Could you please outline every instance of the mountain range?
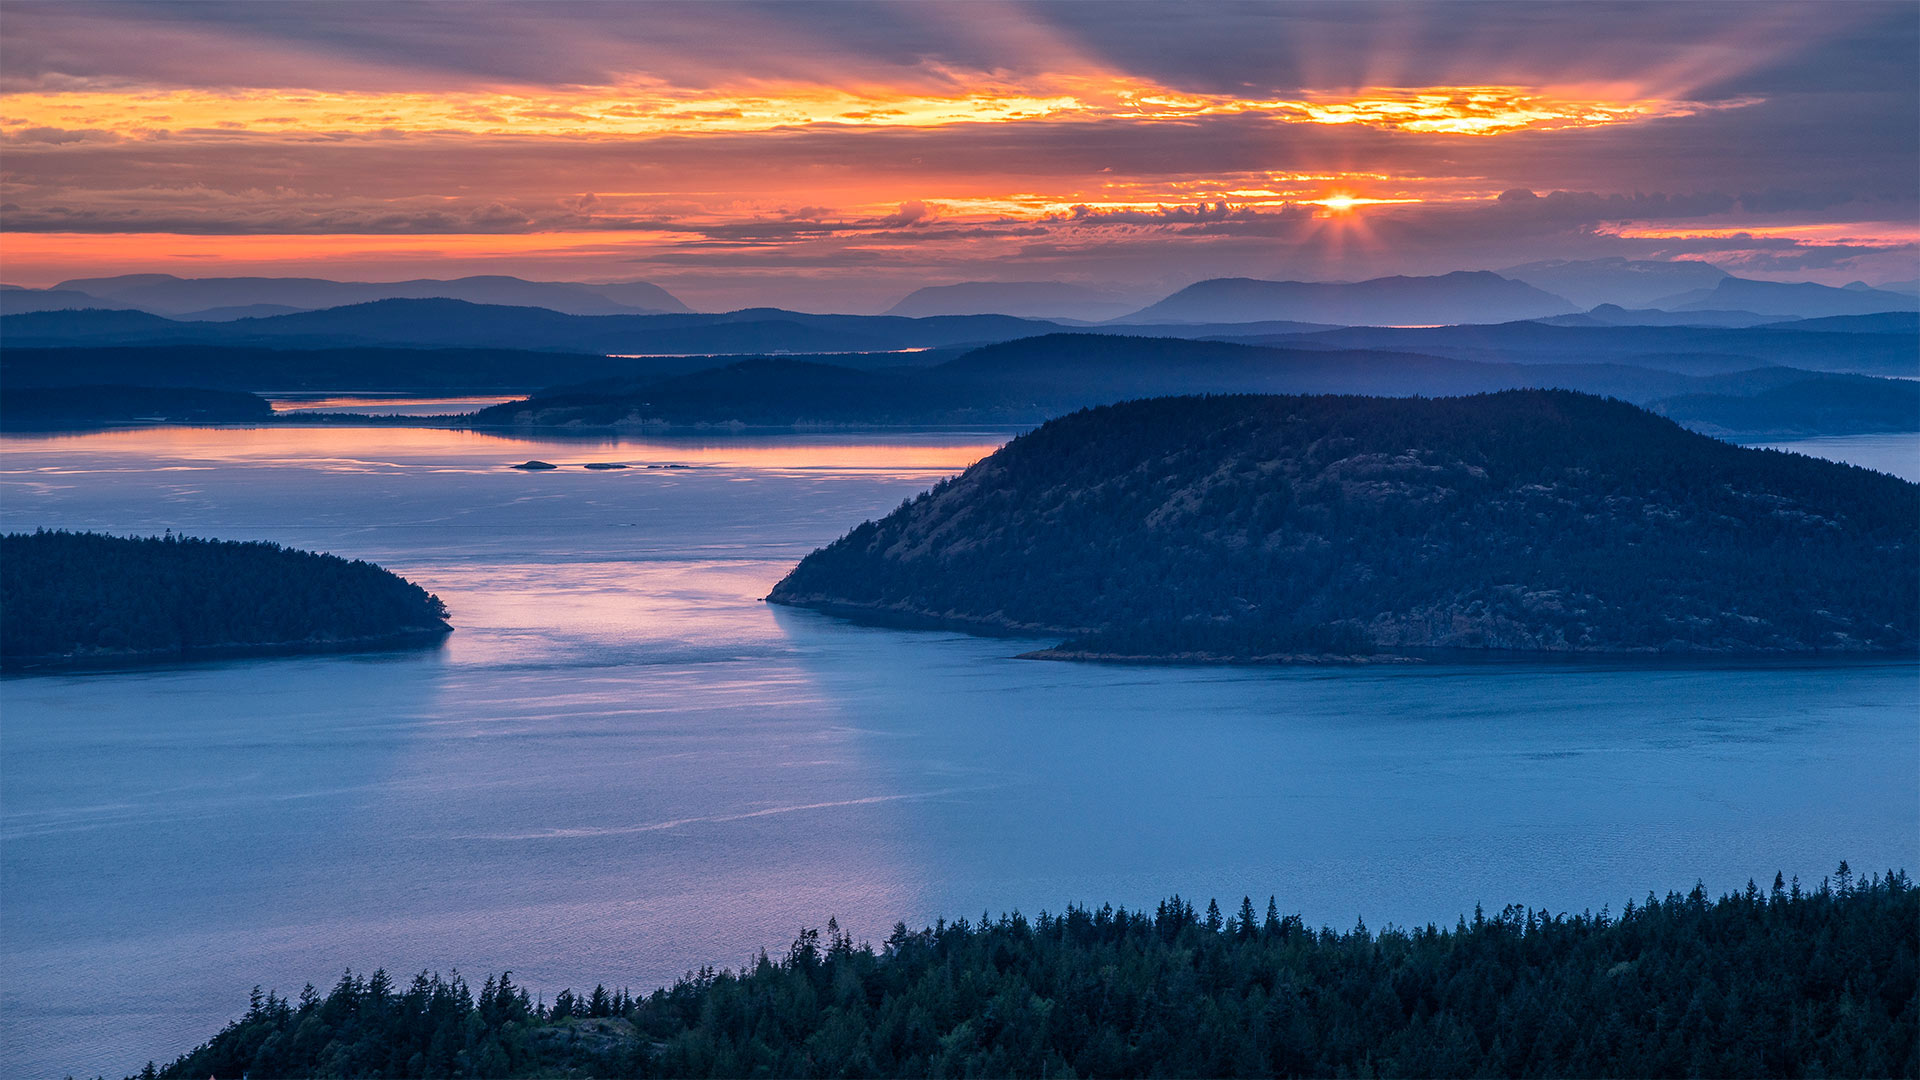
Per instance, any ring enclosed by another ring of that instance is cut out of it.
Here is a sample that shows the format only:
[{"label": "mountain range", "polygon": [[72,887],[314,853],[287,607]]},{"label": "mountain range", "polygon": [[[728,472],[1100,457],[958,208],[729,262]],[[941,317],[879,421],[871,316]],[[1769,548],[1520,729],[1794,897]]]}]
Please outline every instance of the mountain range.
[{"label": "mountain range", "polygon": [[1781,283],[1726,277],[1712,287],[1682,292],[1654,301],[1651,306],[1671,311],[1744,311],[1782,316],[1813,317],[1871,314],[1879,312],[1920,310],[1920,296],[1868,288],[1834,288],[1813,283]]},{"label": "mountain range", "polygon": [[1568,300],[1487,271],[1457,271],[1432,277],[1393,276],[1352,283],[1333,283],[1224,278],[1196,283],[1121,320],[1134,323],[1228,323],[1270,318],[1363,325],[1432,325],[1462,323],[1495,323],[1565,314],[1577,310]]},{"label": "mountain range", "polygon": [[[1071,326],[1095,324],[1131,332],[1263,322],[1293,324],[1240,330],[1245,334],[1303,331],[1335,325],[1406,326],[1494,323],[1538,319],[1560,324],[1746,326],[1797,318],[1920,310],[1920,293],[1897,281],[1887,288],[1750,281],[1701,262],[1600,259],[1530,263],[1500,271],[1461,271],[1426,277],[1397,276],[1345,283],[1219,278],[1195,283],[1144,307],[1137,292],[1061,282],[966,282],[915,289],[882,316],[913,319],[991,315]],[[502,275],[378,283],[259,277],[182,278],[164,273],[67,280],[45,290],[0,285],[0,315],[93,309],[144,312],[178,322],[241,322],[397,300],[451,300],[493,307],[516,307],[584,317],[693,314],[673,295],[646,281],[599,284],[526,280]],[[706,316],[724,322],[800,321],[859,318],[758,308]],[[775,347],[744,340],[740,348],[860,348],[854,341],[801,341]],[[247,334],[282,335],[298,323],[253,323]],[[585,347],[576,342],[530,346],[546,348]],[[176,330],[176,340],[201,340]]]},{"label": "mountain range", "polygon": [[757,358],[691,372],[634,375],[553,388],[476,413],[470,422],[479,427],[555,430],[995,424],[1030,424],[1094,405],[1130,399],[1193,393],[1319,393],[1442,396],[1534,387],[1565,388],[1620,398],[1679,416],[1698,430],[1747,436],[1899,431],[1920,429],[1920,382],[1771,366],[1702,376],[1612,363],[1516,364],[1367,349],[1273,348],[1219,342],[1062,333],[983,346],[936,365],[858,370],[837,357]]},{"label": "mountain range", "polygon": [[1689,260],[1630,260],[1621,257],[1580,260],[1546,260],[1504,268],[1497,273],[1564,298],[1584,310],[1605,305],[1628,309],[1656,308],[1656,301],[1676,293],[1711,288],[1729,275],[1722,269],[1704,262]]},{"label": "mountain range", "polygon": [[[649,357],[839,353],[867,355],[853,367],[932,364],[934,350],[1007,341],[1081,328],[995,315],[927,317],[817,315],[766,308],[719,314],[573,316],[538,308],[505,307],[436,300],[397,300],[221,323],[174,321],[139,311],[64,311],[25,313],[0,318],[1,351],[190,346],[282,350],[375,348],[499,350]],[[1547,325],[1537,321],[1410,328],[1287,323],[1107,324],[1091,330],[1110,337],[1206,338],[1301,349],[1368,349],[1504,363],[1608,362],[1695,373],[1731,371],[1769,365],[1882,375],[1920,375],[1914,314],[1895,312],[1746,327]],[[564,376],[534,382],[549,386]]]},{"label": "mountain range", "polygon": [[1093,323],[1114,319],[1136,310],[1142,304],[1120,292],[1061,282],[1041,281],[1033,282],[968,282],[915,289],[887,310],[884,314],[911,317],[992,313],[1031,318]]},{"label": "mountain range", "polygon": [[0,310],[6,313],[91,307],[140,310],[173,318],[216,321],[325,309],[389,299],[454,299],[479,304],[537,307],[572,315],[604,315],[688,312],[688,308],[663,288],[643,281],[606,284],[530,281],[510,276],[486,275],[447,280],[422,279],[394,282],[345,282],[316,278],[231,277],[183,278],[168,274],[136,274],[111,277],[71,279],[44,291],[10,287],[0,291]]}]

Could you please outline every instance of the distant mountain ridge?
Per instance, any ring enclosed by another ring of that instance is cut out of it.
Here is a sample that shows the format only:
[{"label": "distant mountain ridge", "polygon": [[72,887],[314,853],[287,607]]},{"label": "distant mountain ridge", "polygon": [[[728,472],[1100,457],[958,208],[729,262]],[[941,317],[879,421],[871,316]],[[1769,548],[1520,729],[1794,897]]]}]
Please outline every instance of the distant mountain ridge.
[{"label": "distant mountain ridge", "polygon": [[1458,325],[1429,328],[1351,327],[1314,333],[1220,338],[1285,347],[1390,350],[1466,359],[1523,363],[1617,363],[1697,374],[1743,370],[1773,364],[1824,371],[1903,376],[1920,375],[1920,353],[1913,330],[1861,331],[1875,324],[1869,316],[1859,322],[1802,329],[1798,322],[1742,328],[1673,326],[1555,326],[1532,320],[1493,325]]},{"label": "distant mountain ridge", "polygon": [[1329,323],[1397,326],[1503,322],[1575,313],[1578,309],[1571,301],[1487,271],[1457,271],[1432,277],[1386,277],[1351,283],[1331,283],[1224,278],[1199,282],[1126,317],[1120,322],[1249,322],[1264,319],[1283,319]]},{"label": "distant mountain ridge", "polygon": [[1006,339],[1055,328],[1054,324],[994,315],[909,318],[881,316],[819,315],[775,309],[748,309],[720,314],[572,315],[544,308],[485,305],[450,299],[393,299],[299,313],[223,322],[179,322],[136,311],[63,311],[26,313],[0,318],[9,347],[195,343],[289,347],[387,346],[496,348],[624,354],[892,351]]},{"label": "distant mountain ridge", "polygon": [[1064,319],[1095,323],[1124,315],[1141,305],[1115,292],[1055,281],[1019,282],[978,281],[918,288],[887,309],[884,314],[918,318],[935,315],[997,314],[1044,319]]},{"label": "distant mountain ridge", "polygon": [[174,317],[265,305],[291,310],[310,311],[390,299],[454,299],[473,303],[544,308],[573,315],[600,315],[689,312],[689,308],[661,287],[643,281],[601,285],[567,282],[532,281],[504,275],[482,275],[453,279],[417,279],[393,282],[345,282],[319,278],[236,277],[183,278],[168,274],[135,274],[110,277],[70,279],[47,290],[5,290],[20,295],[0,296],[8,313],[27,310],[26,303],[61,303],[74,307],[73,298],[93,298],[94,302],[76,306],[135,309]]},{"label": "distant mountain ridge", "polygon": [[1653,302],[1651,306],[1678,312],[1697,310],[1732,310],[1756,312],[1760,314],[1806,318],[1920,310],[1920,296],[1873,289],[1836,288],[1809,282],[1783,283],[1726,277],[1709,289],[1698,289],[1667,296]]},{"label": "distant mountain ridge", "polygon": [[1580,260],[1543,260],[1500,269],[1495,272],[1567,299],[1585,309],[1608,305],[1628,310],[1654,308],[1658,299],[1688,290],[1710,289],[1729,275],[1724,270],[1705,262],[1689,260],[1633,260],[1616,257]]},{"label": "distant mountain ridge", "polygon": [[[926,317],[825,315],[757,308],[718,314],[572,316],[547,310],[435,300],[391,300],[320,311],[218,322],[182,322],[134,310],[33,312],[0,317],[0,351],[193,347],[254,350],[455,349],[662,357],[864,354],[852,367],[923,366],[940,361],[932,350],[975,347],[1072,329],[1117,337],[1212,339],[1295,349],[1362,349],[1514,364],[1605,362],[1692,373],[1736,371],[1769,365],[1881,375],[1920,375],[1915,324],[1898,312],[1744,328],[1625,325],[1554,326],[1535,321],[1425,328],[1339,327],[1297,322],[1161,324],[1107,324],[1090,329],[996,315]],[[122,367],[108,381],[147,385],[152,379]],[[581,379],[558,374],[533,386]],[[234,388],[277,389],[272,383]],[[517,376],[504,385],[528,386]]]},{"label": "distant mountain ridge", "polygon": [[932,367],[855,370],[841,357],[757,358],[689,373],[644,374],[548,388],[525,400],[493,405],[470,418],[475,427],[641,430],[733,426],[764,428],[1034,423],[1092,405],[1169,394],[1220,393],[1348,393],[1443,396],[1531,387],[1556,387],[1612,396],[1678,415],[1699,429],[1760,435],[1828,434],[1920,430],[1920,382],[1823,373],[1777,366],[1700,376],[1614,364],[1518,364],[1454,359],[1400,352],[1258,347],[1221,342],[1077,334],[1055,334],[984,346]]},{"label": "distant mountain ridge", "polygon": [[1779,322],[1779,317],[1751,312],[1702,310],[1687,312],[1671,312],[1652,308],[1628,309],[1612,304],[1601,304],[1584,313],[1549,317],[1532,321],[1555,326],[1713,326],[1742,328]]}]

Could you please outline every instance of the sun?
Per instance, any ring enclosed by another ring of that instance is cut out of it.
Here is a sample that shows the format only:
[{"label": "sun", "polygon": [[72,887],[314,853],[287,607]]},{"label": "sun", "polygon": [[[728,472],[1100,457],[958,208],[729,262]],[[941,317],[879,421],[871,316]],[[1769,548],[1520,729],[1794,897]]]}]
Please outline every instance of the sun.
[{"label": "sun", "polygon": [[1334,213],[1347,213],[1361,201],[1350,195],[1333,195],[1318,201],[1321,206]]}]

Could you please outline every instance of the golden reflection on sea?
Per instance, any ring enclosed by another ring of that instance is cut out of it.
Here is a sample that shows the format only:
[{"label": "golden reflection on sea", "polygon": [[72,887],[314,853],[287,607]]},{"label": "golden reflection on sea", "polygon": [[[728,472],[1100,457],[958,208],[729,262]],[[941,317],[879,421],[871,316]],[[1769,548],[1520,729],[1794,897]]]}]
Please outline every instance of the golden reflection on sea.
[{"label": "golden reflection on sea", "polygon": [[60,473],[65,461],[83,456],[96,466],[119,458],[151,469],[158,462],[186,468],[224,465],[277,466],[346,471],[400,468],[469,470],[500,468],[530,460],[547,461],[570,473],[588,463],[615,463],[637,468],[665,466],[727,467],[781,474],[820,471],[878,472],[893,475],[954,473],[996,450],[1012,433],[991,431],[671,437],[590,436],[565,438],[520,436],[447,429],[403,427],[160,427],[0,436],[0,474]]}]

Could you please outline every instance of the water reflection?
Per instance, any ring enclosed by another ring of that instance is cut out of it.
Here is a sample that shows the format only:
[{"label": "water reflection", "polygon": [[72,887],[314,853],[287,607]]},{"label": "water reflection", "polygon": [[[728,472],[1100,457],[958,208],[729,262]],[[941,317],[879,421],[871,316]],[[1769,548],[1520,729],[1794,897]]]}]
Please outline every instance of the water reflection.
[{"label": "water reflection", "polygon": [[123,1074],[196,1043],[240,1010],[254,981],[290,994],[354,969],[513,971],[537,993],[602,982],[645,990],[699,964],[737,964],[834,914],[858,937],[882,938],[895,921],[1185,894],[1273,893],[1315,922],[1446,920],[1482,901],[1583,908],[1655,888],[1734,887],[1777,868],[1815,878],[1840,857],[1879,867],[1920,863],[1911,794],[1920,787],[1920,673],[1910,664],[1654,668],[1587,665],[1321,670],[1102,667],[1014,660],[1028,642],[866,628],[758,601],[795,559],[993,449],[988,434],[610,441],[599,458],[688,463],[696,469],[517,474],[501,464],[531,456],[576,462],[581,445],[417,429],[156,429],[2,441],[0,524],[265,538],[379,560],[443,595],[459,629],[430,655],[301,657],[0,681],[0,1028],[0,1075]]},{"label": "water reflection", "polygon": [[441,416],[470,413],[497,404],[519,399],[525,395],[448,396],[421,397],[398,394],[338,395],[313,393],[265,394],[275,413],[303,413],[346,412],[378,416]]},{"label": "water reflection", "polygon": [[[264,427],[144,427],[69,433],[0,436],[0,475],[11,476],[93,470],[118,464],[148,472],[156,467],[247,465],[361,469],[420,467],[493,469],[521,461],[530,455],[559,464],[613,461],[644,466],[682,464],[787,472],[859,470],[891,474],[956,472],[996,449],[1013,435],[1008,431],[834,435],[638,437],[634,436],[543,436],[411,427],[268,426]],[[593,477],[601,481],[619,478],[616,471]]]}]

